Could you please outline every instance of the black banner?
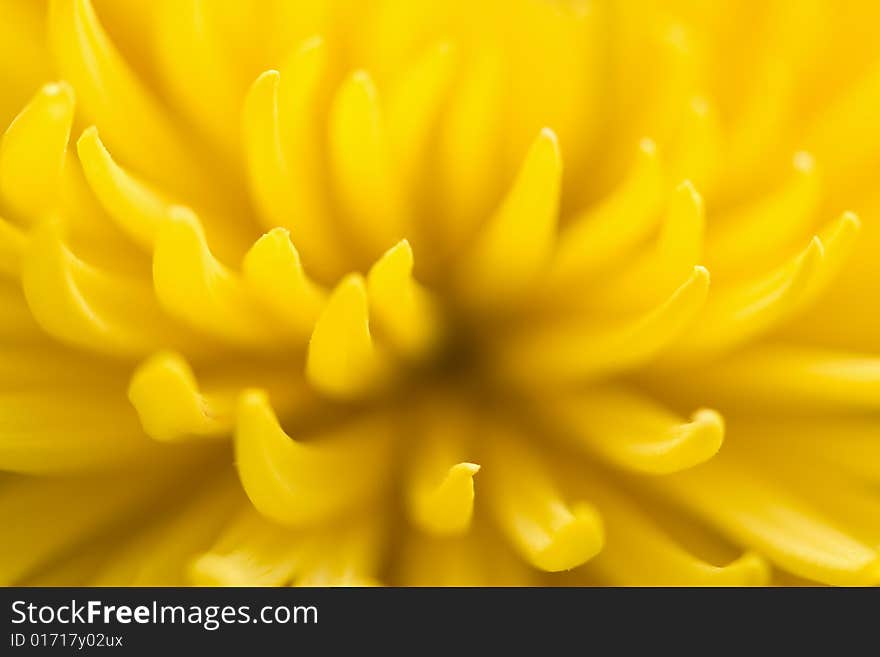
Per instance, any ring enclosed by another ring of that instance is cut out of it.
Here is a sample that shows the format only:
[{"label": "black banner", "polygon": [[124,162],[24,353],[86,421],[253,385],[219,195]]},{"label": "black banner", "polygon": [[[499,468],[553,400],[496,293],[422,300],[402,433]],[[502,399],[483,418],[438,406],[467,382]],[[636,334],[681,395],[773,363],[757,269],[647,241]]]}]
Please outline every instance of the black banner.
[{"label": "black banner", "polygon": [[[478,646],[490,647],[492,655],[504,647],[519,652],[528,646],[542,654],[614,654],[628,649],[678,651],[689,646],[705,655],[728,650],[736,643],[749,651],[775,643],[787,651],[801,645],[815,649],[824,642],[836,655],[847,646],[876,654],[880,596],[876,589],[397,589],[48,588],[6,588],[2,594],[4,634],[0,643],[0,654],[135,654],[217,650],[259,654],[333,654],[401,648],[408,655],[432,654],[441,649],[472,655]],[[870,637],[867,643],[858,644],[861,636]]]}]

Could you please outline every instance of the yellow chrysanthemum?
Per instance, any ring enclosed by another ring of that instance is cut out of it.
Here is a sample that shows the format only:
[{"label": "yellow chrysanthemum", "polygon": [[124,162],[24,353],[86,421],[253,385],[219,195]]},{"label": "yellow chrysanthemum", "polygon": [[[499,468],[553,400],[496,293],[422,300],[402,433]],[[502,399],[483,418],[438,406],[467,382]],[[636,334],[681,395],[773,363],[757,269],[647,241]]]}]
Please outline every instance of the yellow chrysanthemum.
[{"label": "yellow chrysanthemum", "polygon": [[10,122],[0,146],[0,489],[0,582],[31,584],[747,584],[813,582],[848,585],[880,583],[880,226],[875,179],[880,169],[880,50],[872,32],[880,17],[877,3],[824,1],[714,2],[330,0],[4,0],[0,6],[0,121]]}]

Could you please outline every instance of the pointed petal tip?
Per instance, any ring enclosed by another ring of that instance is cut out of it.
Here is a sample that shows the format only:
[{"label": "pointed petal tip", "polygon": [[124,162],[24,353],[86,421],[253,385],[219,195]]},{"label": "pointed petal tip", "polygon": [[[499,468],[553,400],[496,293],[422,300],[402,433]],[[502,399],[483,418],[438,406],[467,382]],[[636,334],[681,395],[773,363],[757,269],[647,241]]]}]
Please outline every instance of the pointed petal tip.
[{"label": "pointed petal tip", "polygon": [[264,390],[259,388],[246,388],[240,392],[235,407],[234,416],[234,436],[236,444],[244,439],[245,431],[255,426],[262,427],[268,423],[274,425],[278,424],[276,416],[270,402],[268,393]]},{"label": "pointed petal tip", "polygon": [[674,427],[672,439],[667,445],[665,458],[655,459],[653,474],[670,474],[691,468],[706,462],[715,456],[723,444],[725,430],[723,417],[714,410],[700,409],[693,414],[690,422]]},{"label": "pointed petal tip", "polygon": [[173,205],[168,207],[167,221],[162,222],[158,229],[156,245],[154,251],[154,263],[161,250],[160,243],[164,241],[164,246],[175,245],[188,245],[200,251],[208,251],[207,239],[201,222],[195,211],[184,205]]},{"label": "pointed petal tip", "polygon": [[681,425],[680,429],[687,436],[697,435],[714,437],[713,442],[717,442],[716,452],[722,441],[725,429],[725,423],[721,414],[714,410],[705,408],[701,408],[691,415],[691,421],[686,424]]},{"label": "pointed petal tip", "polygon": [[67,82],[63,80],[49,82],[42,86],[39,93],[49,99],[59,104],[58,107],[62,108],[66,111],[73,111],[75,104],[75,93],[73,87]]},{"label": "pointed petal tip", "polygon": [[366,294],[365,279],[360,273],[349,273],[342,279],[337,287],[337,291],[342,295],[354,295],[358,296]]},{"label": "pointed petal tip", "polygon": [[840,223],[842,227],[854,232],[861,229],[862,223],[857,214],[851,211],[845,211],[840,218]]},{"label": "pointed petal tip", "polygon": [[253,253],[258,253],[264,249],[271,248],[280,248],[286,250],[290,248],[295,248],[291,242],[289,229],[282,227],[275,227],[262,235],[257,239],[248,251],[245,257],[249,257],[253,258]]},{"label": "pointed petal tip", "polygon": [[480,469],[479,465],[465,462],[456,464],[449,468],[443,480],[416,506],[414,520],[422,529],[436,536],[450,536],[459,535],[467,531],[470,526],[474,503],[474,485],[473,478]]},{"label": "pointed petal tip", "polygon": [[806,285],[810,279],[820,266],[825,254],[825,247],[823,241],[818,235],[814,235],[807,246],[798,258],[790,284],[791,288],[797,290],[800,285]]},{"label": "pointed petal tip", "polygon": [[367,289],[365,277],[359,273],[350,273],[343,277],[332,292],[331,296],[322,318],[339,313],[355,315],[367,322]]},{"label": "pointed petal tip", "polygon": [[548,127],[543,127],[539,133],[539,139],[547,142],[557,148],[558,148],[558,137],[556,133],[552,128]]},{"label": "pointed petal tip", "polygon": [[155,354],[138,366],[131,378],[128,390],[128,398],[138,414],[143,429],[152,439],[163,442],[171,442],[203,436],[224,436],[232,427],[232,408],[215,398],[209,400],[202,392],[194,373],[188,362],[178,352],[162,351]]},{"label": "pointed petal tip", "polygon": [[255,269],[264,269],[269,263],[275,264],[280,260],[284,262],[289,259],[297,268],[301,266],[299,254],[291,239],[289,229],[282,227],[276,227],[261,235],[247,251],[242,262],[242,272],[247,279],[249,273],[255,276]]},{"label": "pointed petal tip", "polygon": [[704,219],[704,198],[690,179],[684,179],[675,188],[673,197],[670,201],[670,213],[681,212],[697,213],[701,223]]},{"label": "pointed petal tip", "polygon": [[687,193],[695,196],[699,196],[693,182],[689,179],[683,179],[676,187],[676,192],[681,193]]},{"label": "pointed petal tip", "polygon": [[374,80],[370,73],[364,69],[358,69],[351,73],[348,80],[344,81],[342,85],[358,89],[370,96],[374,96],[377,92]]},{"label": "pointed petal tip", "polygon": [[549,174],[555,173],[556,177],[560,175],[563,166],[562,157],[558,136],[554,130],[549,127],[544,127],[539,132],[532,145],[527,159],[539,159],[544,162],[543,166],[546,168]]},{"label": "pointed petal tip", "polygon": [[260,74],[253,83],[253,87],[271,86],[276,87],[280,83],[281,75],[279,71],[275,69],[268,69]]},{"label": "pointed petal tip", "polygon": [[725,426],[723,417],[716,410],[702,408],[693,413],[691,426],[710,431],[714,434],[718,434],[719,438],[719,446],[724,434]]},{"label": "pointed petal tip", "polygon": [[77,141],[77,146],[79,150],[86,145],[96,144],[104,147],[100,139],[99,132],[96,125],[90,125],[84,129]]},{"label": "pointed petal tip", "polygon": [[161,441],[171,441],[180,437],[182,427],[190,424],[189,420],[200,415],[197,398],[199,394],[194,374],[186,361],[176,352],[158,352],[137,367],[130,381],[128,389],[128,397],[137,412],[144,430],[151,438]]},{"label": "pointed petal tip", "polygon": [[697,265],[693,269],[690,277],[684,284],[684,286],[693,286],[699,288],[708,288],[711,278],[709,270],[705,266]]},{"label": "pointed petal tip", "polygon": [[543,570],[550,572],[558,572],[572,569],[586,562],[599,553],[604,546],[605,536],[602,518],[596,509],[586,502],[573,505],[571,518],[552,533],[548,544],[534,555],[534,565]]},{"label": "pointed petal tip", "polygon": [[370,332],[367,290],[364,277],[357,273],[346,275],[332,292],[316,322],[309,341],[306,362],[306,376],[315,389],[331,397],[350,398],[367,394],[381,383],[384,373],[384,362],[377,352]]},{"label": "pointed petal tip", "polygon": [[480,465],[468,462],[462,462],[451,467],[448,476],[457,475],[455,476],[472,477],[480,471],[481,467]]},{"label": "pointed petal tip", "polygon": [[64,83],[51,83],[38,90],[5,129],[0,140],[0,187],[5,201],[12,208],[26,217],[39,217],[55,210],[59,200],[59,186],[64,166],[75,110],[72,90]]},{"label": "pointed petal tip", "polygon": [[483,227],[469,249],[456,276],[458,289],[466,304],[482,307],[498,307],[516,301],[530,286],[551,258],[556,243],[563,164],[558,141],[554,132],[545,126],[532,142],[515,179],[492,217]]},{"label": "pointed petal tip", "polygon": [[452,501],[451,497],[461,497],[462,494],[469,498],[471,503],[473,499],[473,485],[472,481],[474,477],[480,470],[480,466],[477,464],[466,462],[456,464],[449,468],[446,475],[443,480],[435,491],[439,496],[444,498],[448,501]]},{"label": "pointed petal tip", "polygon": [[274,110],[276,109],[276,97],[281,78],[280,72],[276,69],[269,69],[260,73],[249,86],[245,99],[244,108],[244,125],[246,129],[250,120],[255,117],[255,108],[259,107],[263,111],[267,106]]},{"label": "pointed petal tip", "polygon": [[386,251],[376,262],[371,269],[371,272],[384,261],[387,262],[392,260],[399,261],[407,266],[410,270],[414,262],[414,255],[408,239],[404,238]]}]

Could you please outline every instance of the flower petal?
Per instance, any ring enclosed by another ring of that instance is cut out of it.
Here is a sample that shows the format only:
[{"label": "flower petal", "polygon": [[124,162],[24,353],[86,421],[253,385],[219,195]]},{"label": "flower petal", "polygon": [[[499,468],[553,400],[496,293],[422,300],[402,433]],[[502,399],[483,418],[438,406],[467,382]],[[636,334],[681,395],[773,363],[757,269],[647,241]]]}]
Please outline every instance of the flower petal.
[{"label": "flower petal", "polygon": [[339,429],[329,431],[306,443],[292,440],[282,429],[264,393],[252,390],[244,393],[239,401],[235,435],[236,458],[242,484],[255,507],[263,514],[279,523],[291,526],[304,526],[325,520],[362,505],[382,493],[390,465],[389,450],[393,430],[385,418],[373,417],[357,420]]},{"label": "flower petal", "polygon": [[769,564],[755,552],[749,552],[722,566],[715,565],[692,553],[665,531],[662,524],[639,505],[638,500],[630,498],[593,473],[578,476],[579,490],[593,501],[602,514],[607,534],[606,546],[582,571],[584,575],[600,578],[601,583],[619,586],[734,586],[767,585],[770,577]]},{"label": "flower petal", "polygon": [[507,430],[492,426],[488,428],[493,434],[484,436],[487,445],[485,481],[487,501],[494,520],[521,557],[538,569],[553,572],[571,569],[587,561],[600,551],[604,543],[604,532],[602,520],[595,508],[586,502],[576,502],[570,505],[564,501],[549,473],[545,471],[539,455],[523,443],[520,437]]},{"label": "flower petal", "polygon": [[326,302],[327,292],[307,276],[300,261],[299,253],[292,243],[288,231],[283,228],[275,228],[258,239],[245,256],[242,266],[242,276],[252,295],[268,309],[284,321],[296,335],[309,336]]},{"label": "flower petal", "polygon": [[748,466],[729,457],[719,457],[700,467],[672,475],[664,479],[659,490],[668,491],[678,503],[689,509],[735,541],[754,549],[785,570],[805,578],[836,585],[877,584],[880,580],[880,556],[874,548],[862,543],[838,529],[834,522],[769,478],[749,470]]},{"label": "flower petal", "polygon": [[508,302],[523,292],[535,279],[550,257],[556,233],[562,172],[562,163],[556,136],[550,129],[544,128],[533,143],[517,175],[516,179],[498,209],[479,232],[463,257],[458,274],[459,290],[468,302],[480,306],[495,306]]},{"label": "flower petal", "polygon": [[33,219],[39,218],[52,209],[58,201],[67,155],[67,145],[73,121],[75,105],[73,89],[65,82],[45,84],[20,113],[5,132],[0,143],[0,193],[5,201],[22,217]]},{"label": "flower petal", "polygon": [[780,252],[809,232],[818,209],[822,190],[820,176],[812,156],[804,151],[794,155],[792,171],[789,178],[780,188],[750,204],[725,215],[717,217],[718,229],[713,232],[707,246],[707,263],[713,273],[726,277],[735,275],[743,269],[743,262],[748,262],[750,268],[772,267]]},{"label": "flower petal", "polygon": [[356,71],[343,82],[336,94],[331,108],[329,130],[329,144],[332,175],[347,233],[351,235],[355,246],[368,261],[407,235],[408,225],[399,185],[393,166],[391,142],[375,84],[367,71]]},{"label": "flower petal", "polygon": [[191,335],[166,317],[158,305],[149,285],[139,280],[120,276],[94,267],[76,257],[63,242],[57,225],[45,223],[33,229],[26,246],[22,266],[22,283],[27,302],[36,320],[45,331],[61,341],[102,353],[124,356],[143,355],[163,346],[185,347],[196,353],[203,352],[206,345],[199,346]]},{"label": "flower petal", "polygon": [[683,388],[701,393],[703,397],[719,403],[741,407],[747,404],[750,408],[801,410],[807,408],[814,410],[871,410],[880,408],[880,358],[869,354],[860,354],[819,348],[779,344],[770,344],[739,351],[729,358],[705,368],[695,368],[682,384]]},{"label": "flower petal", "polygon": [[547,283],[552,286],[576,284],[597,271],[615,262],[623,253],[645,237],[656,224],[665,195],[664,178],[658,158],[656,146],[650,139],[640,142],[637,159],[627,176],[612,193],[599,204],[586,210],[569,221],[561,232]]},{"label": "flower petal", "polygon": [[186,145],[157,101],[134,75],[112,44],[98,21],[90,0],[51,0],[49,14],[49,37],[57,65],[63,76],[76,91],[79,105],[90,120],[100,126],[110,148],[130,163],[137,166],[138,171],[178,192],[196,194],[199,200],[210,201],[217,198],[217,188],[200,170],[187,150]]},{"label": "flower petal", "polygon": [[387,374],[387,363],[374,344],[370,332],[368,320],[367,295],[363,278],[358,275],[350,275],[341,281],[332,294],[316,324],[309,343],[306,370],[307,378],[317,390],[332,397],[347,398],[362,396],[373,391],[382,384]]},{"label": "flower petal", "polygon": [[321,38],[311,38],[294,51],[280,72],[272,70],[264,72],[253,84],[246,97],[243,114],[243,137],[250,186],[264,225],[269,228],[280,226],[291,230],[306,267],[323,279],[333,279],[343,272],[343,244],[336,234],[329,208],[319,151],[323,144],[317,137],[320,132],[317,119],[322,86],[326,75],[327,48]]},{"label": "flower petal", "polygon": [[546,382],[557,383],[594,379],[601,376],[632,369],[653,359],[684,331],[699,313],[706,299],[709,283],[709,273],[702,267],[695,267],[690,277],[662,304],[638,318],[616,326],[591,325],[579,326],[568,325],[528,328],[504,342],[495,359],[495,366],[502,372],[533,384]]},{"label": "flower petal", "polygon": [[425,356],[437,345],[441,332],[441,327],[438,307],[431,294],[413,278],[413,254],[408,242],[404,240],[384,254],[370,269],[366,281],[370,312],[375,321],[377,331],[402,355],[417,359]]},{"label": "flower petal", "polygon": [[542,402],[541,406],[551,426],[557,427],[562,438],[568,443],[599,457],[620,468],[648,474],[668,474],[695,466],[711,458],[721,446],[724,432],[724,424],[720,415],[712,410],[702,409],[695,412],[690,421],[683,420],[668,410],[648,399],[624,389],[605,386],[574,394],[562,394]]},{"label": "flower petal", "polygon": [[474,502],[474,478],[481,466],[464,460],[468,450],[468,439],[475,429],[467,416],[459,407],[435,403],[421,410],[418,417],[420,430],[418,441],[413,445],[404,486],[404,494],[411,522],[422,531],[439,536],[459,535],[467,532],[471,524]]},{"label": "flower petal", "polygon": [[280,323],[274,322],[253,297],[241,277],[227,268],[214,257],[209,248],[200,222],[193,212],[179,205],[171,209],[169,219],[162,223],[157,235],[153,255],[153,278],[155,293],[163,307],[173,316],[195,329],[218,339],[240,345],[263,348],[288,341],[293,337]]}]

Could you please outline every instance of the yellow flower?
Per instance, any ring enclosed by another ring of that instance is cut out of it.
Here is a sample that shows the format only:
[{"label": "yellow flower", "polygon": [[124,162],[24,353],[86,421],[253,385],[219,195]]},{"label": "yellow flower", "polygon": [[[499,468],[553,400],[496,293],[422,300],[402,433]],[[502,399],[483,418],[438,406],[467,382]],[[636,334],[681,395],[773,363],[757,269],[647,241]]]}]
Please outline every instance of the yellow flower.
[{"label": "yellow flower", "polygon": [[851,585],[880,582],[880,226],[875,179],[880,167],[880,50],[872,32],[880,16],[876,2],[720,2],[292,0],[4,0],[0,9],[0,120],[10,122],[0,146],[0,447],[0,582],[34,584],[745,584],[816,582]]}]

